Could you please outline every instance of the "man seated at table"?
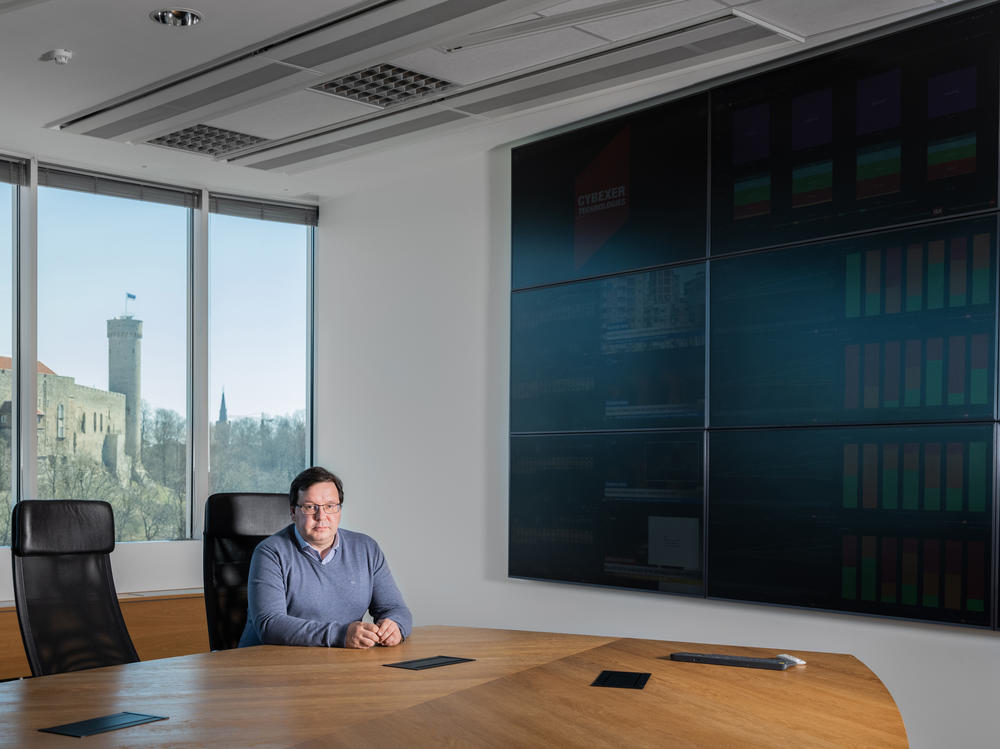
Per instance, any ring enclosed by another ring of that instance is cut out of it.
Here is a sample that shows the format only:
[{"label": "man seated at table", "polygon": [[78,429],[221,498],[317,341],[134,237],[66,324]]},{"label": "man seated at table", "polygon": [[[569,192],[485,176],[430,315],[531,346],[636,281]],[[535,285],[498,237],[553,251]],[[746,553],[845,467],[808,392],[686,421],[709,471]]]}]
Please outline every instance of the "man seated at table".
[{"label": "man seated at table", "polygon": [[[291,483],[289,494],[292,524],[261,542],[252,555],[248,584],[248,618],[239,647],[263,644],[364,648],[376,645],[395,646],[411,632],[412,618],[378,545],[370,536],[338,528],[344,495],[342,481],[334,474],[319,466],[302,471]],[[361,621],[367,610],[375,623]]]}]

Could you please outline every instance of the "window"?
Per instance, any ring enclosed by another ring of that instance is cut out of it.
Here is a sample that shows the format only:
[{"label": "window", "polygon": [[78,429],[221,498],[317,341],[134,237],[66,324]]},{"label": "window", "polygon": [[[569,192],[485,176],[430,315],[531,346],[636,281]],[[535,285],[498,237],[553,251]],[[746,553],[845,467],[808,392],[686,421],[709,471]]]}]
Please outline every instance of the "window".
[{"label": "window", "polygon": [[[317,209],[213,196],[211,236],[198,211],[204,192],[39,166],[37,192],[27,188],[27,164],[0,159],[0,200],[6,197],[9,210],[0,210],[0,267],[14,268],[15,248],[37,269],[37,284],[14,288],[13,274],[0,272],[0,293],[17,302],[0,307],[0,546],[10,545],[11,503],[19,498],[101,498],[113,504],[118,541],[189,539],[211,486],[238,486],[258,491],[285,490],[293,475],[309,463],[308,389],[313,231],[318,219]],[[212,386],[219,382],[211,413],[188,413],[188,402],[204,403],[211,365]],[[27,335],[18,348],[38,349],[32,364],[13,362],[14,331]],[[198,339],[209,328],[207,296],[211,296],[213,349],[205,360]],[[16,216],[37,218],[37,238],[16,232]],[[27,469],[15,476],[10,469],[16,448]],[[221,385],[240,405],[227,416]],[[188,456],[210,454],[218,471],[210,477],[208,464]],[[28,386],[18,387],[18,372],[32,371]],[[214,276],[210,291],[201,270],[210,264]],[[11,311],[30,311],[29,321],[12,319]],[[251,341],[243,333],[250,325],[261,333]],[[28,237],[20,248],[11,239]]]},{"label": "window", "polygon": [[[104,498],[114,506],[117,538],[123,541],[185,538],[189,516],[186,457],[187,395],[187,315],[189,207],[51,187],[38,188],[38,342],[40,410],[44,420],[50,418],[54,397],[72,399],[84,412],[75,452],[48,437],[49,430],[38,430],[38,496],[42,498]],[[118,431],[105,434],[98,426],[98,410],[114,413]],[[57,436],[64,437],[61,419]]]},{"label": "window", "polygon": [[[239,215],[211,215],[209,231],[209,323],[210,491],[286,491],[292,478],[307,465],[307,360],[309,320],[308,266],[311,253],[312,229],[307,226],[248,217],[246,212],[232,211]],[[226,210],[229,206],[216,203],[212,211]],[[248,345],[246,331],[253,331],[252,343]]]},{"label": "window", "polygon": [[[0,421],[5,428],[0,431],[0,545],[10,545],[9,529],[12,497],[11,472],[12,454],[11,432],[9,428],[13,394],[13,381],[11,300],[13,291],[11,271],[13,258],[13,221],[16,191],[13,184],[0,181],[0,270],[0,297],[8,301],[0,306],[0,373],[0,406],[3,410]],[[0,161],[0,180],[4,180],[4,164]]]}]

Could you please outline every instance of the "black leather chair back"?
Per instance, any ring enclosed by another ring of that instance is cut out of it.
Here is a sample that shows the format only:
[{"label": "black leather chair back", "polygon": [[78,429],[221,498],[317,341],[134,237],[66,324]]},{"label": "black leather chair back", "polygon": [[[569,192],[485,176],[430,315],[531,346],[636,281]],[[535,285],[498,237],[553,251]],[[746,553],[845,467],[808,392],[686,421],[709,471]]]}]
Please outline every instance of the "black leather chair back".
[{"label": "black leather chair back", "polygon": [[260,541],[287,526],[291,521],[288,495],[264,493],[218,493],[210,496],[206,502],[203,547],[204,594],[210,646],[212,650],[223,650],[237,647],[246,623],[247,613],[247,585],[250,561],[254,550]]},{"label": "black leather chair back", "polygon": [[25,500],[15,504],[12,513],[12,558],[16,608],[25,652],[33,675],[37,676],[139,661],[121,613],[112,573],[109,554],[115,547],[113,510],[108,502],[85,500]]}]

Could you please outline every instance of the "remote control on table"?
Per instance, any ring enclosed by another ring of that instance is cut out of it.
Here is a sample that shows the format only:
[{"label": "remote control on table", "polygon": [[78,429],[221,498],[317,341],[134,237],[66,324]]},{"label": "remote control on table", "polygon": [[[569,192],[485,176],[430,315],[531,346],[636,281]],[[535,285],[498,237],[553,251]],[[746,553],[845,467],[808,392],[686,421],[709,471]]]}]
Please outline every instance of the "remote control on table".
[{"label": "remote control on table", "polygon": [[805,664],[803,660],[784,654],[773,657],[758,657],[718,654],[712,654],[681,652],[675,652],[670,655],[670,659],[676,661],[766,669],[771,670],[785,670],[791,666]]}]

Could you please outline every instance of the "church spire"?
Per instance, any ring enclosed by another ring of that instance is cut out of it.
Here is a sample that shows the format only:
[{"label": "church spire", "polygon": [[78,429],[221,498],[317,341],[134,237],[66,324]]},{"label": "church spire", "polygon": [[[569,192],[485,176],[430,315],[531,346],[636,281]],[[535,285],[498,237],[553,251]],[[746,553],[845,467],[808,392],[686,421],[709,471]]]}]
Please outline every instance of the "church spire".
[{"label": "church spire", "polygon": [[218,423],[227,423],[227,410],[226,406],[224,388],[222,394],[221,403],[219,412]]}]

